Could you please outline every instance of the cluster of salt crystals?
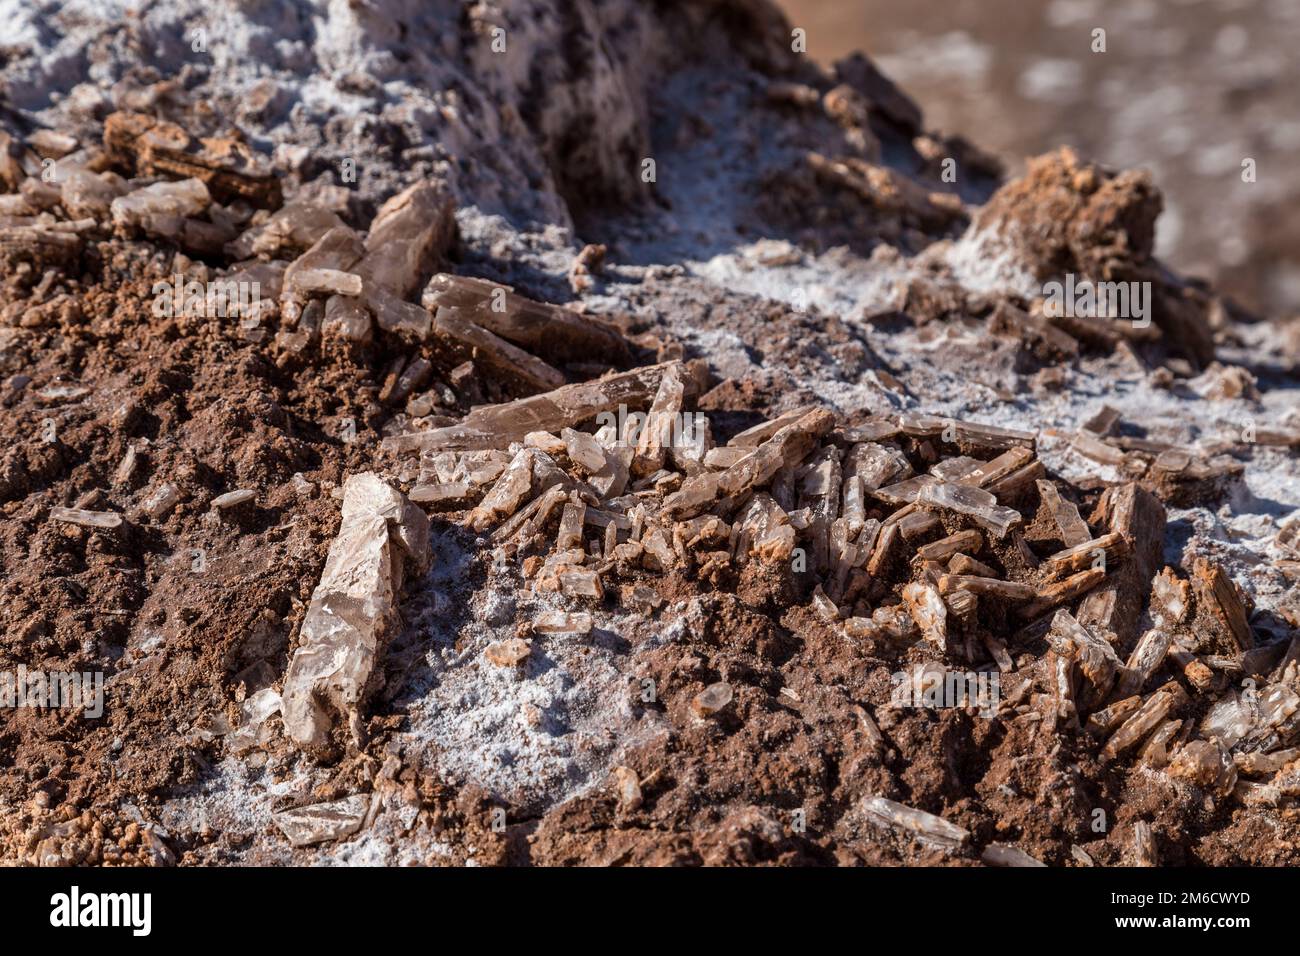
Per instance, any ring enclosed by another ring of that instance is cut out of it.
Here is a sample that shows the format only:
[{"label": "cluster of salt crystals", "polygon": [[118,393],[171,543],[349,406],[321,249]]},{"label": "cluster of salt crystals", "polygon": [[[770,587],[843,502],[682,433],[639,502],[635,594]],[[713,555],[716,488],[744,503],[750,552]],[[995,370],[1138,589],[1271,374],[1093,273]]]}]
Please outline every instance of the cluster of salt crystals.
[{"label": "cluster of salt crystals", "polygon": [[[921,639],[940,657],[974,663],[985,657],[1004,673],[1016,666],[1002,640],[977,624],[980,601],[1005,603],[1015,619],[1046,629],[1050,651],[1044,691],[1002,713],[1042,712],[1048,725],[1097,735],[1105,759],[1128,756],[1219,793],[1242,788],[1233,772],[1219,770],[1223,748],[1235,747],[1231,761],[1276,773],[1286,765],[1267,757],[1300,736],[1299,699],[1280,676],[1269,686],[1270,716],[1242,715],[1233,743],[1207,733],[1207,746],[1188,749],[1193,729],[1182,715],[1188,695],[1175,681],[1147,687],[1178,653],[1172,629],[1185,621],[1192,587],[1169,572],[1154,573],[1164,537],[1164,510],[1153,495],[1132,483],[1111,487],[1102,497],[1093,528],[1044,472],[1031,433],[914,415],[837,428],[830,412],[814,406],[796,409],[714,446],[707,439],[690,454],[608,424],[592,433],[576,429],[634,387],[650,423],[683,413],[681,370],[670,365],[563,388],[502,406],[479,408],[466,421],[396,446],[424,449],[421,497],[474,506],[468,522],[506,548],[550,550],[525,571],[538,589],[557,590],[575,599],[601,600],[606,577],[665,572],[692,563],[701,570],[752,561],[789,562],[799,546],[820,581],[811,598],[817,614],[853,639],[902,645]],[[1020,535],[1025,517],[1008,503],[1036,493],[1066,548],[1043,558],[1034,554]],[[1194,584],[1245,648],[1250,631],[1236,593],[1209,567]],[[1025,565],[1021,580],[1007,580],[984,553],[1012,546]],[[935,453],[954,437],[996,453],[988,459]],[[1135,636],[1128,619],[1154,595],[1157,626]],[[916,474],[899,436],[931,456],[927,474]],[[910,549],[914,578],[897,586],[897,577]],[[993,863],[1025,862],[1012,850],[996,850]],[[701,714],[714,712],[708,691],[692,705]],[[853,607],[871,608],[870,616],[853,616]]]},{"label": "cluster of salt crystals", "polygon": [[406,573],[422,573],[429,562],[428,519],[419,508],[371,472],[350,477],[344,484],[341,522],[305,617],[297,648],[289,665],[282,692],[283,728],[298,746],[315,753],[329,748],[332,729],[340,718],[356,722],[374,666],[396,621],[396,599]]},{"label": "cluster of salt crystals", "polygon": [[[44,181],[45,167],[21,167],[27,175],[16,194],[0,195],[0,263],[14,257],[43,269],[51,277],[75,267],[84,241],[103,237],[110,230],[120,235],[145,235],[175,243],[181,249],[173,269],[188,281],[208,281],[209,267],[193,264],[184,252],[210,260],[268,253],[268,246],[245,247],[236,242],[243,227],[280,204],[280,188],[267,160],[236,138],[197,139],[178,126],[137,113],[115,113],[106,120],[102,145],[73,146],[50,170],[55,174],[50,182]],[[246,338],[256,339],[265,334],[255,328],[275,309],[274,296],[248,306],[229,304],[234,313],[243,312],[240,324]],[[264,271],[262,263],[244,263],[226,278],[230,281],[248,281],[247,271]],[[135,171],[136,178],[129,180],[103,167],[110,162]],[[38,133],[28,143],[50,138]],[[65,297],[56,296],[44,306],[48,307]]]},{"label": "cluster of salt crystals", "polygon": [[[364,238],[315,204],[299,203],[278,222],[273,219],[237,240],[234,249],[291,251],[309,238],[314,241],[286,270],[281,306],[285,315],[300,316],[312,295],[325,298],[323,333],[357,341],[370,338],[374,324],[386,332],[404,334],[416,340],[428,339],[434,326],[431,313],[408,300],[449,248],[455,236],[454,203],[446,187],[437,181],[425,179],[389,199],[379,211]],[[305,340],[285,338],[285,343],[298,348]],[[292,242],[281,241],[282,235],[297,239]]]}]

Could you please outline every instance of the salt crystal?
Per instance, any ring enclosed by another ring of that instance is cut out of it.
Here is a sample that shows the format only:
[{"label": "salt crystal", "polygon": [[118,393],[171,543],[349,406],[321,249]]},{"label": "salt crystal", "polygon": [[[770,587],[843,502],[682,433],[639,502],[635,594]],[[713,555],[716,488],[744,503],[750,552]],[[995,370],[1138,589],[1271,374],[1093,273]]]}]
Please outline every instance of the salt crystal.
[{"label": "salt crystal", "polygon": [[912,468],[905,456],[898,449],[872,442],[865,442],[853,446],[848,453],[846,463],[846,471],[860,480],[865,491],[874,492],[891,482],[895,482],[905,479],[911,474]]},{"label": "salt crystal", "polygon": [[951,574],[945,574],[940,577],[939,588],[944,594],[952,590],[963,589],[979,594],[986,594],[1012,601],[1024,601],[1033,599],[1037,593],[1036,589],[1029,585],[987,577]]},{"label": "salt crystal", "polygon": [[531,645],[529,641],[519,638],[512,638],[491,643],[485,648],[484,656],[492,664],[499,667],[515,667],[525,662],[531,653]]},{"label": "salt crystal", "polygon": [[222,494],[213,499],[210,507],[215,510],[230,509],[254,499],[256,494],[252,489],[239,489]]},{"label": "salt crystal", "polygon": [[527,447],[536,448],[554,457],[568,453],[565,441],[548,432],[542,431],[535,431],[527,434],[524,438],[523,444]]},{"label": "salt crystal", "polygon": [[598,601],[603,600],[604,592],[599,575],[592,569],[572,566],[567,566],[558,571],[556,575],[562,592],[568,596],[593,599]]},{"label": "salt crystal", "polygon": [[671,569],[675,562],[673,552],[663,534],[657,529],[646,533],[640,542],[645,550],[647,569],[654,571],[665,572]]},{"label": "salt crystal", "polygon": [[568,612],[556,610],[552,610],[544,612],[534,619],[532,626],[533,631],[540,634],[569,634],[584,635],[590,633],[594,624],[591,614],[584,612]]},{"label": "salt crystal", "polygon": [[729,441],[727,445],[751,449],[756,447],[769,439],[785,426],[793,423],[806,414],[816,409],[817,406],[806,405],[781,415],[774,419],[767,421],[737,434]]},{"label": "salt crystal", "polygon": [[572,500],[565,504],[561,517],[557,539],[557,549],[563,551],[581,549],[583,538],[583,529],[585,522],[586,504],[580,500]]},{"label": "salt crystal", "polygon": [[501,283],[440,273],[430,280],[420,301],[426,309],[453,311],[528,351],[560,361],[598,361],[624,366],[630,357],[626,342],[614,326],[595,317],[579,314],[571,309],[527,299]]},{"label": "salt crystal", "polygon": [[997,500],[991,493],[969,485],[950,482],[941,482],[924,486],[918,492],[917,503],[943,508],[970,517],[983,527],[1002,537],[1023,520],[1020,513],[1014,510],[997,504]]},{"label": "salt crystal", "polygon": [[166,516],[180,501],[181,496],[176,486],[170,483],[163,483],[150,494],[142,503],[141,507],[144,512],[154,519],[160,519]]},{"label": "salt crystal", "polygon": [[365,242],[366,254],[359,269],[377,284],[401,299],[410,297],[439,260],[444,256],[455,235],[455,204],[450,191],[441,180],[427,179],[416,183],[385,201],[372,221]]},{"label": "salt crystal", "polygon": [[606,453],[597,440],[591,435],[566,427],[560,433],[563,449],[572,461],[586,471],[589,475],[593,475],[605,468],[607,459]]},{"label": "salt crystal", "polygon": [[694,697],[690,704],[692,710],[699,718],[707,718],[718,713],[730,704],[733,699],[733,688],[728,682],[719,682],[711,685]]},{"label": "salt crystal", "polygon": [[1026,867],[1031,868],[1046,867],[1044,863],[1016,847],[1006,844],[992,843],[981,853],[981,861],[987,865],[1001,867]]},{"label": "salt crystal", "polygon": [[478,493],[477,486],[467,482],[434,484],[419,484],[411,488],[410,499],[418,503],[436,506],[463,505],[474,499]]},{"label": "salt crystal", "polygon": [[298,647],[289,665],[283,687],[283,721],[286,733],[301,747],[318,752],[327,748],[334,723],[340,718],[356,718],[378,657],[398,621],[396,602],[406,571],[422,572],[429,559],[428,520],[421,510],[371,472],[349,477],[343,487],[342,519],[302,625]]},{"label": "salt crystal", "polygon": [[1215,738],[1209,740],[1198,740],[1187,743],[1176,753],[1170,762],[1167,771],[1170,776],[1183,780],[1209,792],[1224,796],[1231,792],[1237,781],[1237,769],[1223,742]]},{"label": "salt crystal", "polygon": [[484,406],[473,409],[460,424],[386,439],[385,446],[397,450],[411,450],[419,448],[504,448],[535,430],[557,432],[567,426],[572,427],[601,414],[615,411],[622,405],[630,408],[641,407],[657,389],[660,378],[667,368],[678,363],[666,363],[640,368],[592,381],[565,385],[548,392],[500,405]]},{"label": "salt crystal", "polygon": [[190,217],[200,215],[212,202],[207,187],[198,179],[186,179],[175,182],[161,182],[150,185],[114,199],[111,204],[111,213],[114,224],[120,226],[139,226],[144,218],[152,216]]},{"label": "salt crystal", "polygon": [[1199,725],[1200,731],[1208,737],[1215,737],[1222,741],[1224,745],[1230,747],[1249,734],[1255,723],[1255,716],[1253,708],[1243,701],[1240,695],[1234,691],[1229,693],[1211,706]]},{"label": "salt crystal", "polygon": [[358,794],[339,800],[283,810],[273,813],[270,818],[285,835],[293,846],[300,847],[343,838],[357,832],[363,824],[371,803],[371,796],[363,794]]},{"label": "salt crystal", "polygon": [[1068,549],[1083,545],[1091,539],[1091,531],[1080,515],[1077,506],[1062,497],[1054,484],[1046,480],[1038,480],[1037,485],[1042,502],[1047,508],[1059,530],[1062,541]]},{"label": "salt crystal", "polygon": [[984,539],[980,531],[973,529],[967,529],[918,548],[917,555],[924,560],[945,561],[959,552],[976,553],[983,547]]},{"label": "salt crystal", "polygon": [[861,805],[869,820],[888,826],[903,829],[918,839],[946,850],[959,849],[970,841],[970,832],[966,829],[927,812],[918,810],[882,797],[867,797]]},{"label": "salt crystal", "polygon": [[637,773],[629,767],[621,766],[613,768],[610,772],[610,782],[617,796],[619,812],[623,814],[631,813],[640,808],[643,802],[643,797]]},{"label": "salt crystal", "polygon": [[361,295],[363,288],[362,278],[356,274],[328,268],[301,268],[293,272],[290,287],[293,291],[300,293],[324,293],[355,297]]},{"label": "salt crystal", "polygon": [[631,470],[634,475],[644,475],[653,472],[661,467],[665,459],[667,446],[672,445],[674,438],[673,433],[679,420],[685,389],[682,367],[676,366],[667,370],[661,378],[644,426],[640,431],[636,451],[631,464]]},{"label": "salt crystal", "polygon": [[925,638],[929,642],[941,653],[948,650],[947,609],[937,589],[926,583],[914,580],[904,587],[902,595],[914,620]]},{"label": "salt crystal", "polygon": [[470,527],[478,531],[485,530],[502,519],[513,515],[531,491],[533,480],[533,463],[539,453],[536,449],[523,448],[515,456],[497,482],[471,514],[468,521]]},{"label": "salt crystal", "polygon": [[94,511],[56,506],[51,509],[50,516],[51,520],[74,524],[82,526],[109,529],[120,527],[124,521],[119,513]]},{"label": "salt crystal", "polygon": [[1044,566],[1049,573],[1055,574],[1079,571],[1098,563],[1103,568],[1117,561],[1129,551],[1128,540],[1118,532],[1111,532],[1094,539],[1090,539],[1078,545],[1056,553],[1045,559]]}]

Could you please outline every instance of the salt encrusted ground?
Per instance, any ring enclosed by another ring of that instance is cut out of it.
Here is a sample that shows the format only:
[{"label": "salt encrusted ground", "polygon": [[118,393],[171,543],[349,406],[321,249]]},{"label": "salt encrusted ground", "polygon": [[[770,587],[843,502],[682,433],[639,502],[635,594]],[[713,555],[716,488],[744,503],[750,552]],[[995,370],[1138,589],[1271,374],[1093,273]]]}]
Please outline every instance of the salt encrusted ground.
[{"label": "salt encrusted ground", "polygon": [[[434,565],[401,602],[405,628],[389,648],[368,750],[323,767],[277,743],[272,754],[237,757],[191,734],[234,693],[229,662],[255,632],[281,675],[304,602],[316,580],[338,508],[326,488],[372,467],[409,486],[411,465],[379,450],[376,433],[403,427],[380,419],[350,448],[324,438],[358,394],[376,391],[393,348],[314,357],[329,370],[300,369],[276,382],[269,345],[228,344],[218,334],[205,373],[190,371],[191,423],[176,423],[224,454],[203,456],[219,473],[247,442],[199,410],[239,403],[254,376],[278,391],[312,450],[295,468],[322,484],[300,524],[291,495],[275,498],[294,547],[259,557],[269,523],[226,532],[210,545],[233,559],[224,581],[154,580],[157,597],[127,600],[128,628],[105,639],[156,659],[157,603],[212,605],[214,616],[169,632],[164,644],[200,692],[160,690],[178,672],[159,665],[137,707],[162,719],[113,724],[128,750],[161,751],[181,739],[199,755],[172,769],[147,758],[100,789],[74,782],[110,740],[86,739],[82,758],[53,758],[35,729],[3,796],[15,806],[41,788],[116,825],[134,806],[187,862],[885,862],[938,860],[923,848],[882,839],[860,818],[863,795],[886,794],[959,819],[985,839],[1005,832],[1043,859],[1065,864],[1099,801],[1121,826],[1092,849],[1099,862],[1128,860],[1133,821],[1156,820],[1166,862],[1284,862],[1296,854],[1294,813],[1198,807],[1198,797],[1139,767],[1126,778],[1069,740],[1065,767],[1021,729],[999,735],[959,714],[911,716],[886,729],[898,753],[881,761],[855,736],[857,701],[879,707],[889,671],[802,610],[764,613],[674,578],[663,608],[648,616],[607,601],[589,637],[548,636],[520,670],[487,664],[482,651],[560,599],[524,593],[518,562],[494,561],[483,539],[434,516]],[[186,116],[199,98],[227,105],[254,145],[273,154],[292,195],[300,180],[332,183],[341,159],[364,157],[350,217],[364,229],[379,200],[426,175],[445,175],[457,199],[455,271],[500,280],[546,302],[573,298],[565,273],[584,240],[606,243],[609,264],[579,306],[595,314],[622,314],[709,364],[714,382],[753,390],[745,401],[719,398],[715,415],[732,430],[815,399],[847,418],[914,411],[1040,432],[1040,459],[1068,482],[1121,477],[1070,450],[1070,437],[1105,403],[1156,441],[1208,444],[1247,425],[1298,428],[1292,329],[1244,324],[1221,336],[1219,359],[1257,368],[1263,398],[1204,399],[1217,372],[1159,383],[1150,365],[1122,353],[1086,355],[1052,387],[993,348],[981,321],[897,321],[909,285],[945,265],[958,286],[987,297],[1036,291],[1024,263],[954,230],[904,236],[905,255],[859,245],[890,225],[889,214],[855,209],[847,193],[822,194],[836,213],[819,222],[801,221],[803,152],[846,149],[826,118],[764,103],[764,89],[785,66],[767,8],[742,4],[734,19],[712,19],[691,3],[659,23],[630,3],[591,9],[517,3],[457,12],[449,5],[385,5],[372,13],[284,4],[213,14],[183,5],[151,8],[131,30],[98,13],[0,7],[19,39],[45,52],[6,64],[9,102],[21,115],[94,139],[107,99]],[[1194,554],[1214,558],[1265,612],[1295,607],[1295,587],[1278,566],[1277,529],[1300,505],[1294,450],[1253,448],[1242,487],[1220,505],[1170,510],[1164,560],[1188,567]],[[291,851],[270,821],[273,808],[357,792],[375,794],[366,827],[350,841]],[[75,482],[57,474],[10,495],[4,566],[46,560],[21,544],[45,504],[70,503],[116,466],[77,458]],[[745,725],[697,726],[683,713],[686,699],[721,673],[744,690]],[[562,37],[588,39],[598,19],[613,38],[594,74],[572,77],[548,55]],[[71,574],[32,566],[9,586],[8,654],[27,654],[36,574]],[[125,81],[142,48],[162,79],[192,65],[174,105]],[[648,798],[641,815],[615,810],[607,783],[612,767],[636,766]],[[634,707],[629,688],[648,673],[679,693],[662,708]],[[920,161],[906,137],[883,131],[885,165],[915,174]],[[484,24],[508,23],[515,45],[503,62],[482,53]],[[264,578],[292,552],[294,582],[268,591],[241,579],[253,565]],[[655,200],[637,204],[636,160],[645,151],[657,159]],[[53,658],[94,623],[52,615]],[[225,604],[252,600],[271,607],[269,638]],[[27,332],[6,339],[6,376],[40,347]],[[50,821],[31,810],[9,837],[14,856]],[[179,38],[206,26],[213,65],[206,69]],[[968,204],[986,200],[995,182],[983,174],[959,185]],[[809,807],[814,833],[791,836],[788,811]],[[178,549],[193,532],[188,513],[158,550]],[[281,85],[258,113],[249,98],[268,78]],[[1025,760],[1043,762],[1044,787],[1020,779]],[[32,389],[71,368],[44,359]],[[756,702],[789,686],[800,706]],[[1286,624],[1276,616],[1259,633],[1286,641]],[[401,44],[420,53],[404,63],[381,51]],[[281,474],[251,471],[274,497]],[[194,650],[221,631],[223,655]],[[504,832],[493,830],[493,808],[506,809]],[[384,18],[406,21],[403,42]],[[74,90],[87,75],[104,88]],[[1033,821],[1046,801],[1051,823]]]}]

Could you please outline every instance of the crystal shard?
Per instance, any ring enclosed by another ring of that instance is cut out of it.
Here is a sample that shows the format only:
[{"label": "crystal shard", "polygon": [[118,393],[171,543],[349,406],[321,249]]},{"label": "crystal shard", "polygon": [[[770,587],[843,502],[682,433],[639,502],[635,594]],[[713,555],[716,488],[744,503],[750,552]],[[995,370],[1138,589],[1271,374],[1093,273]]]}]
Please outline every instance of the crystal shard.
[{"label": "crystal shard", "polygon": [[991,493],[969,485],[951,482],[938,482],[924,486],[919,490],[917,500],[919,504],[941,508],[971,517],[975,522],[1002,538],[1013,528],[1023,521],[1019,512],[1000,505]]},{"label": "crystal shard", "polygon": [[307,609],[297,647],[286,674],[282,693],[284,730],[301,748],[313,752],[329,750],[331,731],[340,719],[358,718],[375,664],[396,622],[395,601],[407,569],[420,573],[428,562],[428,521],[421,510],[371,472],[351,476],[344,485],[341,524],[328,553],[324,570]]},{"label": "crystal shard", "polygon": [[872,796],[865,799],[862,805],[863,810],[872,821],[891,827],[902,829],[923,842],[948,850],[959,849],[970,841],[971,833],[966,829],[927,812],[918,810],[885,798]]},{"label": "crystal shard", "polygon": [[211,200],[207,188],[198,179],[188,179],[177,182],[161,182],[150,185],[114,199],[111,204],[111,213],[114,224],[120,227],[140,226],[150,217],[169,216],[182,218],[196,216],[206,210]]},{"label": "crystal shard", "polygon": [[300,847],[343,838],[356,832],[361,828],[371,803],[371,796],[367,794],[358,794],[339,800],[282,810],[272,814],[272,820],[293,846]]},{"label": "crystal shard", "polygon": [[520,441],[531,431],[542,430],[554,433],[604,414],[612,415],[623,405],[630,409],[644,407],[654,394],[665,370],[680,363],[670,362],[641,368],[591,381],[566,385],[549,392],[502,404],[476,408],[457,425],[385,439],[385,446],[399,451],[420,448],[468,449],[477,448],[507,448],[511,442]]},{"label": "crystal shard", "polygon": [[733,688],[728,682],[719,682],[709,686],[693,698],[690,705],[692,710],[698,717],[705,718],[715,715],[725,708],[733,700]]},{"label": "crystal shard", "polygon": [[455,312],[528,351],[559,362],[596,360],[619,366],[629,361],[630,355],[626,342],[616,328],[600,319],[581,314],[565,307],[537,302],[517,294],[508,286],[487,280],[439,273],[431,279],[423,293],[421,304],[431,311],[444,308]]}]

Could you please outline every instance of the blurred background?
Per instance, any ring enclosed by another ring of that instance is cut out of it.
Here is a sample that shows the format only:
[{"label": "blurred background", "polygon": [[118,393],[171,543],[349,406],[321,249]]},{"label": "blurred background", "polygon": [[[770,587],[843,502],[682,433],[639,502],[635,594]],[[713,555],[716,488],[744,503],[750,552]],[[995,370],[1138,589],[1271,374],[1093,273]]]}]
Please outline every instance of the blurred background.
[{"label": "blurred background", "polygon": [[[862,49],[923,108],[927,127],[961,135],[1003,159],[1011,176],[1023,170],[1023,158],[1066,144],[1109,166],[1148,168],[1166,200],[1158,232],[1158,254],[1180,272],[1212,279],[1250,310],[1282,318],[1300,310],[1300,0],[779,0],[793,25],[807,30],[809,54],[826,63]],[[1256,182],[1242,182],[1242,161],[1255,160]],[[1093,53],[1094,29],[1105,29],[1106,52]]]}]

